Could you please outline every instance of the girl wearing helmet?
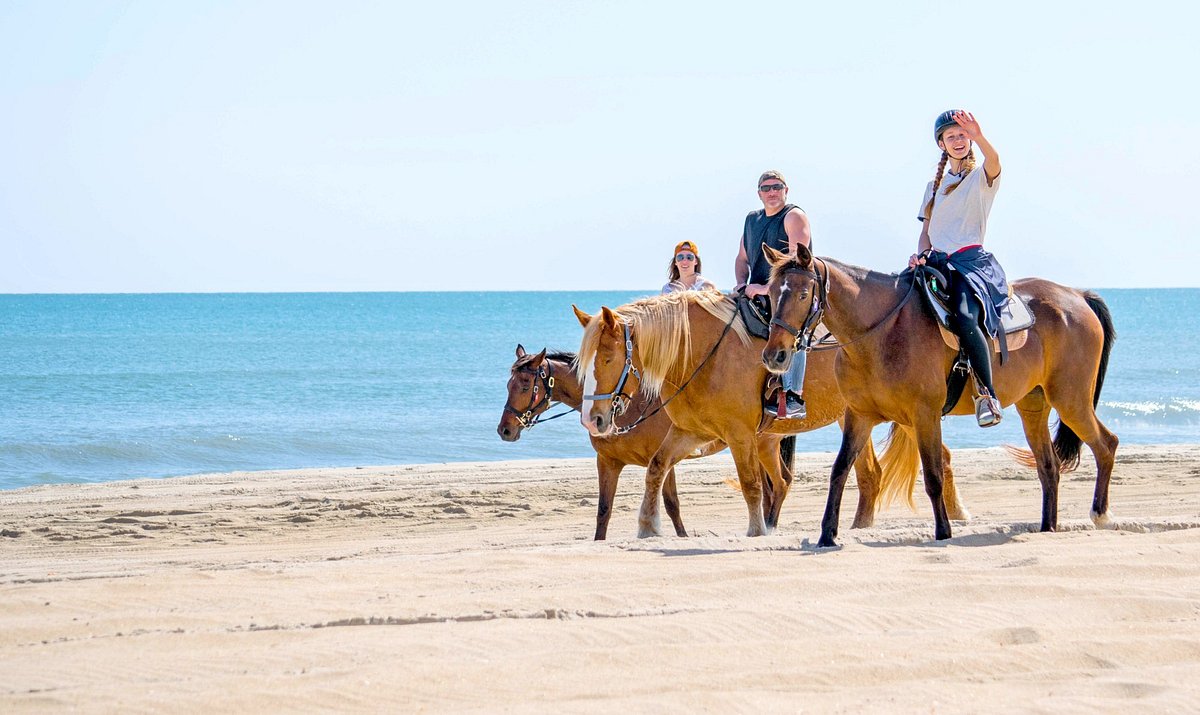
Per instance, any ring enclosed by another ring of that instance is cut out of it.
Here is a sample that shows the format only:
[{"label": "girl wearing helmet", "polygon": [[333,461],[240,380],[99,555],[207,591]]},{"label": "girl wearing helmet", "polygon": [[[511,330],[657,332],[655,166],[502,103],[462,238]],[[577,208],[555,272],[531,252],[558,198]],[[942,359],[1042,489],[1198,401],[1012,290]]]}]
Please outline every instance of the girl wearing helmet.
[{"label": "girl wearing helmet", "polygon": [[[1008,287],[1004,271],[992,255],[983,248],[987,219],[1000,182],[1001,166],[998,153],[984,136],[979,124],[970,112],[949,109],[935,119],[934,138],[942,153],[934,179],[927,185],[918,218],[922,223],[917,252],[909,260],[909,267],[924,263],[945,264],[953,313],[952,326],[960,341],[983,392],[976,400],[976,418],[981,427],[997,425],[1002,417],[1002,406],[997,399],[992,379],[990,347],[984,333],[995,338],[1000,328],[999,311],[1008,299]],[[982,168],[976,167],[975,144],[981,150],[984,162]]]}]

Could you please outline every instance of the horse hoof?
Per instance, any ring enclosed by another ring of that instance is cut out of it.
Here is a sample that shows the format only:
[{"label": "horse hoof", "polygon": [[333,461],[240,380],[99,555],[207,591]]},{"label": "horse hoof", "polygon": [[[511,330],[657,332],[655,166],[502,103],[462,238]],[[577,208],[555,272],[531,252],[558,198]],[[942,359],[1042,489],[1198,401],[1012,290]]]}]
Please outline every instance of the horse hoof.
[{"label": "horse hoof", "polygon": [[1116,526],[1109,512],[1105,512],[1104,514],[1099,514],[1092,510],[1089,515],[1096,528],[1101,529],[1115,529]]},{"label": "horse hoof", "polygon": [[817,546],[821,548],[832,548],[837,547],[837,544],[833,537],[831,536],[822,535],[818,542]]}]

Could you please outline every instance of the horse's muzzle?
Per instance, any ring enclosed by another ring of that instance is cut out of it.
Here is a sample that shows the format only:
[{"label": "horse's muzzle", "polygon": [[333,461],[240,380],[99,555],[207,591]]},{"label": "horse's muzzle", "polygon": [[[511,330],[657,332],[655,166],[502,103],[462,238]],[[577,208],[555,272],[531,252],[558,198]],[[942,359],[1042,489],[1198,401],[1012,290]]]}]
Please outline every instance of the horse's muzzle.
[{"label": "horse's muzzle", "polygon": [[769,346],[762,352],[762,360],[764,365],[769,372],[776,374],[780,374],[786,372],[792,359],[792,351],[785,348],[772,348]]},{"label": "horse's muzzle", "polygon": [[497,432],[502,440],[506,442],[514,442],[519,440],[522,429],[508,424],[503,419],[497,428]]}]

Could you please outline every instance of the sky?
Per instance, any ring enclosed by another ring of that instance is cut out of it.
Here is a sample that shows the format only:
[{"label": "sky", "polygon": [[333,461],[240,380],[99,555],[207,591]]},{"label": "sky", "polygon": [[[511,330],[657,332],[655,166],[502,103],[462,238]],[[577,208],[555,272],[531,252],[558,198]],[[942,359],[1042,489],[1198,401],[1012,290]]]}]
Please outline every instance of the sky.
[{"label": "sky", "polygon": [[945,108],[971,109],[1002,158],[1004,180],[990,217],[986,244],[1014,278],[1034,275],[1088,288],[1200,286],[1195,204],[1200,175],[1199,10],[1179,2],[852,3],[554,2],[3,2],[0,6],[0,293],[303,291],[656,290],[663,283],[676,241],[697,242],[706,277],[729,289],[744,216],[757,207],[756,178],[771,167],[788,177],[791,200],[809,213],[816,253],[881,270],[900,270],[917,243],[917,204],[941,154],[932,139],[932,120]]}]

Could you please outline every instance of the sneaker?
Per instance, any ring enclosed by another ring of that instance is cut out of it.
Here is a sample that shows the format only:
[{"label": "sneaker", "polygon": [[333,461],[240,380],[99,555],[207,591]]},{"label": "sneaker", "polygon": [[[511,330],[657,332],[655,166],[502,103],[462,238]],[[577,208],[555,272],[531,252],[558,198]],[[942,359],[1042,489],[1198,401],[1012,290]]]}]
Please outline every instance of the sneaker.
[{"label": "sneaker", "polygon": [[995,398],[990,396],[982,395],[975,398],[975,409],[977,422],[980,427],[989,427],[997,425],[1001,422],[1003,416],[1001,403]]}]

